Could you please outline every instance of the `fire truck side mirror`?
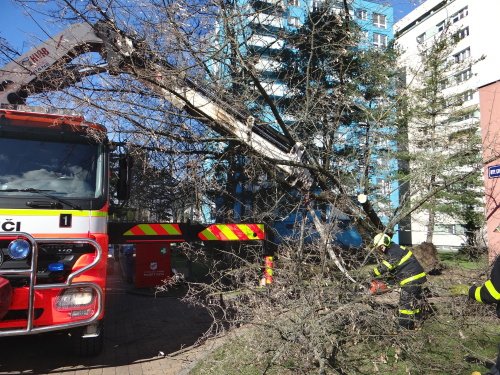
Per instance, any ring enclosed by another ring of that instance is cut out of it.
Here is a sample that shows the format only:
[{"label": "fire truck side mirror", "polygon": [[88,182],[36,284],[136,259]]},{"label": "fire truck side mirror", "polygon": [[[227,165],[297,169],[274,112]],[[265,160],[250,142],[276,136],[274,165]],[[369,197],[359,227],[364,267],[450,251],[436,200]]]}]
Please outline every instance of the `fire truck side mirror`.
[{"label": "fire truck side mirror", "polygon": [[117,198],[120,200],[128,200],[130,196],[131,185],[132,175],[132,170],[133,160],[130,155],[121,155],[119,159],[118,176],[118,180],[116,189],[117,193]]}]

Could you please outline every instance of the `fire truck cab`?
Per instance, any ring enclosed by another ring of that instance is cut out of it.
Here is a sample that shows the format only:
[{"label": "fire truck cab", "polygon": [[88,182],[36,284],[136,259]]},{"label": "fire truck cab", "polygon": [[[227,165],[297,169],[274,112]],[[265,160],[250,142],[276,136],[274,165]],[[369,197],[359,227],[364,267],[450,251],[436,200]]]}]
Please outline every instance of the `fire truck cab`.
[{"label": "fire truck cab", "polygon": [[98,354],[102,346],[102,321],[104,313],[104,292],[106,280],[108,187],[108,145],[105,127],[86,122],[79,116],[16,110],[0,109],[0,254],[0,336],[31,334],[57,330],[68,330],[76,352],[86,355]]}]

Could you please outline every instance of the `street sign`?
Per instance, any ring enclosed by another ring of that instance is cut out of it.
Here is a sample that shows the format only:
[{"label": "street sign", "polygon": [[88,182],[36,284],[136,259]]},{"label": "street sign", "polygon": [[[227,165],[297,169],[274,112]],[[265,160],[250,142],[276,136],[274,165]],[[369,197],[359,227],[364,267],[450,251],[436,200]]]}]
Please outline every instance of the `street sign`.
[{"label": "street sign", "polygon": [[495,165],[493,166],[489,166],[488,169],[488,177],[491,178],[500,178],[500,165]]}]

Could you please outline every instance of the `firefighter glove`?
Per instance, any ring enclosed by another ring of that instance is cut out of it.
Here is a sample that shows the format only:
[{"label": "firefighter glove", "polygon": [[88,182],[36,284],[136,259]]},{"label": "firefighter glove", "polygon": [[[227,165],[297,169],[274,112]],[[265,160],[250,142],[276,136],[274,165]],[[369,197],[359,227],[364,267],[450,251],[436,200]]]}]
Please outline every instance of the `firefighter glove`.
[{"label": "firefighter glove", "polygon": [[464,284],[457,284],[451,286],[450,289],[451,294],[455,296],[463,295],[467,296],[469,292],[469,286]]}]

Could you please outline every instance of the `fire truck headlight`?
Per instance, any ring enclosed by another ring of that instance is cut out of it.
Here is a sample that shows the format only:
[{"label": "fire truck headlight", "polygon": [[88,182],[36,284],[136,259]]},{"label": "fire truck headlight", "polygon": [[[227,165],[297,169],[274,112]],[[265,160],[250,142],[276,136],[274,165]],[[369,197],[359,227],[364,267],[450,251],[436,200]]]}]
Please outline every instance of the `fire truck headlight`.
[{"label": "fire truck headlight", "polygon": [[29,242],[23,239],[17,239],[9,243],[8,248],[8,255],[13,259],[17,260],[22,259],[26,259],[29,255],[31,251],[31,246]]},{"label": "fire truck headlight", "polygon": [[56,304],[56,308],[63,309],[79,307],[90,305],[93,301],[95,297],[95,291],[91,288],[73,288],[69,289],[66,289],[61,293],[57,299]]}]

